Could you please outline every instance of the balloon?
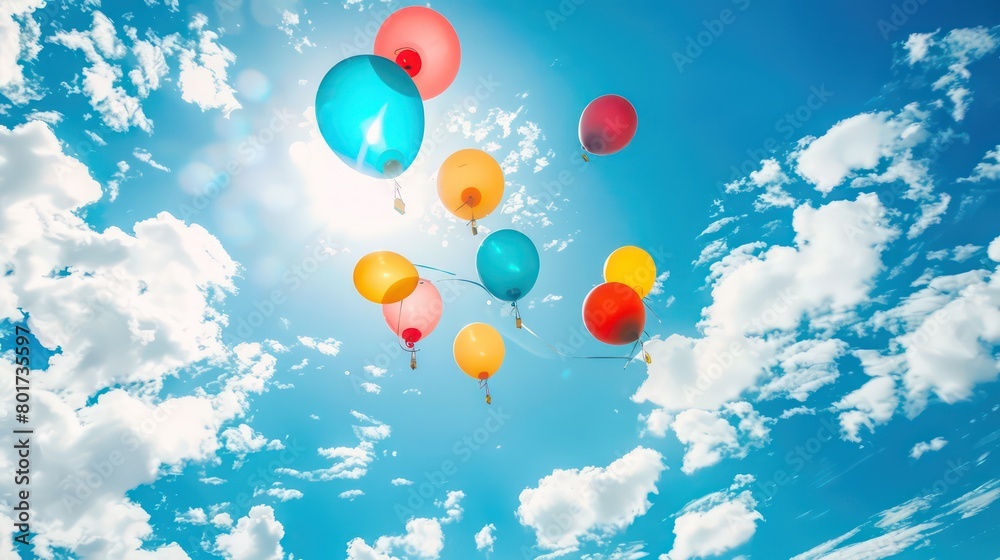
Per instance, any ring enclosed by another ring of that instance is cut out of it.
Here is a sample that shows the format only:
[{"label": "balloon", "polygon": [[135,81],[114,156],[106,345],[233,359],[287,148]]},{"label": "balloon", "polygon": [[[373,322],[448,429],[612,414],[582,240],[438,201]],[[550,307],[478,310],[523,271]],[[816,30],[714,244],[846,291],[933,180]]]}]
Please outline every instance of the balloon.
[{"label": "balloon", "polygon": [[492,156],[478,149],[463,149],[454,153],[445,160],[439,169],[437,183],[439,197],[446,208],[459,218],[473,222],[473,233],[475,233],[475,219],[485,217],[499,205],[504,191],[504,177],[500,166]]},{"label": "balloon", "polygon": [[375,303],[382,304],[389,304],[399,302],[414,292],[418,284],[419,279],[416,269],[413,264],[404,257],[396,253],[388,251],[378,251],[366,255],[360,259],[354,270],[353,278],[356,289],[365,298]]},{"label": "balloon", "polygon": [[420,278],[414,292],[397,303],[384,304],[382,308],[383,314],[387,324],[392,331],[405,342],[408,348],[412,348],[415,343],[425,338],[435,329],[439,322],[443,311],[443,302],[439,292],[431,281]]},{"label": "balloon", "polygon": [[586,151],[599,155],[607,155],[615,153],[626,147],[635,135],[637,124],[637,116],[634,108],[629,101],[619,95],[604,95],[593,100],[583,111],[579,125],[579,137],[581,144]]},{"label": "balloon", "polygon": [[325,141],[340,159],[359,172],[377,178],[392,178],[398,176],[412,164],[420,148],[424,131],[424,117],[423,104],[416,86],[406,72],[390,60],[375,55],[361,55],[348,58],[335,65],[324,77],[317,91],[315,107],[318,126]]},{"label": "balloon", "polygon": [[427,100],[441,94],[455,79],[460,65],[461,51],[458,36],[449,21],[439,13],[427,7],[413,6],[400,9],[388,17],[381,25],[374,41],[374,54],[393,60],[411,76],[423,99]]},{"label": "balloon", "polygon": [[639,339],[643,332],[645,321],[645,311],[642,302],[635,290],[624,284],[613,281],[596,286],[586,297],[583,306],[583,317],[586,328],[596,339],[607,344],[620,345],[632,343]]},{"label": "balloon", "polygon": [[482,323],[473,323],[464,327],[457,335],[454,341],[453,350],[456,363],[463,372],[475,379],[483,381],[495,374],[502,364],[505,353],[505,346],[502,338],[498,331],[490,325]]},{"label": "balloon", "polygon": [[641,248],[633,246],[624,246],[611,253],[604,265],[604,282],[617,282],[625,284],[633,288],[641,298],[650,294],[656,279],[656,266],[651,256]]},{"label": "balloon", "polygon": [[539,271],[539,255],[535,246],[529,238],[522,233],[511,229],[493,231],[484,239],[477,252],[476,265],[481,281],[488,291],[501,300],[514,302],[524,297],[535,284]]}]

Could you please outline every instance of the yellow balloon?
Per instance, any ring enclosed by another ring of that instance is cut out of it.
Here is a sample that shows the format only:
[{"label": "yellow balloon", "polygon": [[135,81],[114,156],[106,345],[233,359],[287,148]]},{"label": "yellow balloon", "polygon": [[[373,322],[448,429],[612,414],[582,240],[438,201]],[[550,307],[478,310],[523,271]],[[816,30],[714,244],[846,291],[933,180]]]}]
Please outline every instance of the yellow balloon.
[{"label": "yellow balloon", "polygon": [[656,279],[656,266],[651,256],[641,248],[633,246],[624,246],[611,253],[604,265],[604,276],[605,282],[618,282],[632,287],[641,298],[649,295]]},{"label": "yellow balloon", "polygon": [[368,254],[361,258],[354,269],[353,278],[356,289],[365,298],[375,303],[382,304],[389,304],[399,302],[411,294],[416,289],[419,279],[417,271],[413,264],[404,257],[396,253],[388,251],[379,251]]},{"label": "yellow balloon", "polygon": [[477,149],[463,149],[454,153],[443,162],[439,170],[437,182],[438,194],[445,208],[461,219],[470,220],[482,218],[492,212],[500,203],[504,190],[504,178],[502,170],[494,158],[485,152]]},{"label": "yellow balloon", "polygon": [[457,335],[454,342],[453,349],[455,360],[460,369],[472,378],[479,380],[485,380],[492,376],[500,367],[503,361],[505,353],[505,346],[502,338],[498,331],[490,325],[482,323],[473,323],[464,327]]}]

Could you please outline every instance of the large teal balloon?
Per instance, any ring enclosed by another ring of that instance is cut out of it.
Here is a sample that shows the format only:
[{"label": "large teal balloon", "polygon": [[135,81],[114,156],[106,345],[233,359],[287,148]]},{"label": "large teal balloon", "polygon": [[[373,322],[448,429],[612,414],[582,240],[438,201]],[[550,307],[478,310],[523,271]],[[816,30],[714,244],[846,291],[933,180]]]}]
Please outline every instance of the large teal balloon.
[{"label": "large teal balloon", "polygon": [[516,301],[524,297],[534,285],[538,277],[540,264],[538,251],[529,238],[516,230],[506,229],[493,232],[484,239],[478,250],[476,260],[477,269],[482,283],[495,297],[505,301]]},{"label": "large teal balloon", "polygon": [[323,138],[338,157],[354,169],[367,175],[379,178],[391,178],[399,175],[412,164],[420,148],[424,132],[424,108],[418,89],[406,71],[392,61],[375,55],[361,55],[348,58],[335,65],[324,77],[318,88],[315,107],[318,125]]}]

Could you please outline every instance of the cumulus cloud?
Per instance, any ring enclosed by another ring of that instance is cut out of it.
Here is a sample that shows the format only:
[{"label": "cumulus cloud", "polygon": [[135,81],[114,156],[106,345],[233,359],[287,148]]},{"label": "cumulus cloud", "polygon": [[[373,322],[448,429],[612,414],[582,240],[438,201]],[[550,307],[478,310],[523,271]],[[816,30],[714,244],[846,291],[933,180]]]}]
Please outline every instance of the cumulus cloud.
[{"label": "cumulus cloud", "polygon": [[446,508],[446,515],[441,518],[411,518],[405,523],[405,534],[393,536],[379,536],[371,546],[366,541],[359,537],[349,541],[347,548],[347,560],[396,560],[395,551],[402,550],[407,557],[425,560],[437,560],[444,548],[444,535],[442,525],[457,520],[461,513],[460,501],[465,497],[462,491],[450,491],[444,502],[435,502],[436,506]]},{"label": "cumulus cloud", "polygon": [[971,175],[967,177],[958,179],[959,182],[970,182],[977,183],[983,181],[994,181],[1000,178],[1000,145],[997,145],[993,150],[987,151],[982,161],[975,166]]},{"label": "cumulus cloud", "polygon": [[332,338],[328,338],[323,340],[318,340],[311,337],[299,336],[298,339],[301,344],[308,348],[316,350],[325,355],[336,356],[339,354],[342,342]]},{"label": "cumulus cloud", "polygon": [[971,101],[971,93],[967,87],[971,76],[968,66],[972,63],[993,53],[998,47],[998,26],[991,29],[981,27],[954,29],[944,33],[939,30],[932,33],[910,35],[905,45],[911,65],[916,64],[942,72],[932,85],[934,90],[945,92],[945,96],[952,104],[952,117],[956,122],[964,119]]},{"label": "cumulus cloud", "polygon": [[754,477],[749,475],[737,475],[733,485],[727,490],[710,494],[688,504],[677,514],[673,529],[675,540],[669,553],[660,556],[660,560],[685,560],[720,555],[748,542],[756,532],[757,522],[763,520],[762,514],[756,510],[757,503],[749,490],[738,491],[745,485],[753,482]]},{"label": "cumulus cloud", "polygon": [[257,505],[250,510],[247,516],[240,518],[236,525],[231,532],[218,535],[215,541],[217,551],[228,560],[281,560],[284,556],[284,552],[280,542],[284,535],[284,529],[281,523],[275,519],[274,511],[270,506],[262,505]]},{"label": "cumulus cloud", "polygon": [[493,552],[493,546],[497,540],[495,535],[496,527],[492,523],[485,526],[473,536],[477,550],[482,551]]},{"label": "cumulus cloud", "polygon": [[[783,355],[791,334],[805,321],[815,329],[829,329],[852,321],[856,307],[868,301],[875,277],[884,269],[881,256],[887,244],[900,233],[887,225],[886,211],[875,194],[861,194],[854,200],[834,201],[818,208],[802,204],[794,212],[795,247],[774,246],[756,255],[761,243],[738,248],[712,268],[716,279],[712,291],[713,302],[702,311],[701,338],[677,335],[645,344],[652,357],[647,378],[632,397],[635,402],[649,402],[672,413],[692,408],[712,410],[737,399],[777,363],[779,356],[792,360],[787,364],[794,373],[803,368],[791,357],[807,348],[798,347]],[[832,374],[822,372],[823,365],[801,371],[802,376],[817,376],[817,383]],[[834,350],[837,343],[830,343],[820,350]],[[807,359],[817,360],[822,352],[818,351]],[[776,392],[781,384],[768,388]]]},{"label": "cumulus cloud", "polygon": [[539,547],[551,550],[575,548],[583,541],[599,539],[613,534],[627,527],[639,516],[645,514],[651,504],[646,496],[657,491],[655,486],[664,468],[663,457],[656,451],[638,446],[606,467],[586,467],[582,469],[558,469],[540,480],[537,487],[524,489],[519,496],[519,506],[516,513],[521,524],[534,530]]},{"label": "cumulus cloud", "polygon": [[863,113],[838,122],[819,138],[806,138],[801,141],[802,147],[793,155],[798,173],[823,193],[828,193],[854,175],[856,171],[874,169],[883,159],[892,157],[916,145],[927,137],[919,121],[924,115],[912,107],[896,116],[891,112]]},{"label": "cumulus cloud", "polygon": [[[768,426],[774,420],[762,416],[746,401],[727,404],[721,412],[713,412],[695,409],[689,409],[679,413],[671,426],[680,442],[687,446],[683,459],[682,473],[690,474],[699,469],[716,464],[725,457],[745,457],[750,447],[760,447],[768,442],[770,430]],[[722,416],[734,417],[739,421],[735,427]]]}]

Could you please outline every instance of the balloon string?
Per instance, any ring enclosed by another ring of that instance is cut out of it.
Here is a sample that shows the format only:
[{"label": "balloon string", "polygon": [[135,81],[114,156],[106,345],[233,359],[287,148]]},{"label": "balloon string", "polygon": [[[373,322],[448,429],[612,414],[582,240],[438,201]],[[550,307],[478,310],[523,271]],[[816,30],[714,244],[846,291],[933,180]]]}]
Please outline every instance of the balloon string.
[{"label": "balloon string", "polygon": [[422,268],[439,272],[447,274],[452,276],[456,276],[456,274],[445,270],[429,266],[418,264],[414,264],[415,267]]},{"label": "balloon string", "polygon": [[558,355],[565,358],[572,359],[599,360],[603,359],[618,360],[625,360],[626,362],[625,367],[634,359],[631,355],[622,357],[623,356],[575,356],[565,354],[549,343],[543,338],[536,333],[526,324],[522,322],[522,328],[541,342]]},{"label": "balloon string", "polygon": [[491,404],[491,396],[487,379],[480,380],[479,386],[481,389],[485,389],[485,399],[487,404]]},{"label": "balloon string", "polygon": [[641,298],[643,299],[641,300],[645,306],[654,316],[658,321],[658,322],[662,323],[661,319],[656,313],[653,309],[648,303],[645,298]]}]

